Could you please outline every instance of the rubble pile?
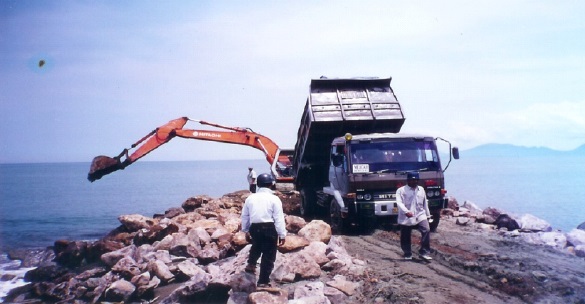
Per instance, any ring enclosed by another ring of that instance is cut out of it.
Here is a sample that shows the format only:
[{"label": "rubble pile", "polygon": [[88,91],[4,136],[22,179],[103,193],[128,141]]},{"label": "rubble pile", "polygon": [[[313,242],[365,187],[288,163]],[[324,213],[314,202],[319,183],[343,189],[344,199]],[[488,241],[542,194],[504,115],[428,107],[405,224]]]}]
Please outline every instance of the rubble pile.
[{"label": "rubble pile", "polygon": [[[320,220],[307,221],[295,215],[286,215],[285,220],[288,233],[286,243],[280,247],[271,278],[275,286],[267,289],[256,290],[256,275],[244,271],[250,246],[240,228],[240,212],[249,191],[240,191],[215,199],[204,195],[190,198],[179,207],[151,217],[135,214],[119,216],[120,226],[105,237],[95,242],[59,240],[36,269],[29,271],[24,279],[32,283],[13,290],[4,301],[36,303],[35,301],[94,303],[102,302],[199,303],[219,302],[228,303],[339,303],[348,302],[352,296],[359,292],[360,282],[365,275],[366,263],[350,256],[345,250],[340,238],[332,235],[328,224]],[[295,209],[285,202],[299,200],[290,194],[277,193],[285,203],[285,211]]]}]

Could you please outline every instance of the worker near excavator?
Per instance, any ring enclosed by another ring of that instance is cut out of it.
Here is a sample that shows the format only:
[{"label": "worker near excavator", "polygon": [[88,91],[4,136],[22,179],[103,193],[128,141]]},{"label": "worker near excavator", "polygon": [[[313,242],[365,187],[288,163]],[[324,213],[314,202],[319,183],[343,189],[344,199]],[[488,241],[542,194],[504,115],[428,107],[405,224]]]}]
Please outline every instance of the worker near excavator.
[{"label": "worker near excavator", "polygon": [[252,243],[245,271],[249,273],[255,273],[257,261],[261,256],[260,272],[256,287],[270,287],[269,278],[273,270],[277,252],[277,246],[284,246],[286,233],[284,214],[281,201],[271,190],[274,184],[274,180],[270,174],[263,173],[258,176],[257,183],[259,188],[257,193],[252,194],[246,199],[242,210],[241,219],[241,230],[246,233],[246,239]]},{"label": "worker near excavator", "polygon": [[252,167],[248,167],[249,172],[247,176],[247,178],[249,185],[249,191],[253,193],[255,193],[257,188],[257,174]]},{"label": "worker near excavator", "polygon": [[412,260],[411,237],[411,233],[413,229],[417,229],[421,234],[421,240],[420,244],[419,255],[422,260],[429,261],[433,259],[430,256],[430,231],[429,220],[431,216],[428,208],[428,204],[424,188],[418,185],[420,175],[416,172],[409,172],[407,175],[407,185],[400,187],[396,193],[396,202],[398,209],[398,223],[401,229],[400,236],[400,242],[404,255],[405,260]]}]

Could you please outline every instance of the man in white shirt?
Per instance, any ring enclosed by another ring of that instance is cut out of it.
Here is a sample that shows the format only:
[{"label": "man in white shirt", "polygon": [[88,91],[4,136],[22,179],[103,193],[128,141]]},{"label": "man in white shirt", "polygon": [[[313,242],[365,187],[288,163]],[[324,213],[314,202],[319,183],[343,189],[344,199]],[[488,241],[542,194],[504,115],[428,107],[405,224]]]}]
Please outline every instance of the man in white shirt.
[{"label": "man in white shirt", "polygon": [[411,172],[407,174],[407,185],[398,189],[396,193],[396,202],[399,210],[398,215],[398,224],[400,224],[401,230],[400,241],[402,249],[404,253],[404,259],[408,260],[412,260],[411,239],[411,233],[413,229],[417,229],[421,234],[421,244],[419,252],[421,259],[428,261],[433,260],[430,256],[430,229],[428,219],[431,216],[428,208],[428,204],[424,188],[418,185],[420,175],[416,172]]},{"label": "man in white shirt", "polygon": [[257,188],[257,174],[253,169],[252,167],[248,167],[249,172],[247,176],[247,178],[249,185],[249,191],[253,193],[255,193]]},{"label": "man in white shirt", "polygon": [[269,277],[273,270],[277,252],[277,246],[282,246],[285,242],[286,230],[283,210],[281,201],[270,189],[274,183],[272,176],[265,173],[259,175],[257,179],[258,191],[247,198],[242,209],[241,220],[242,231],[246,233],[246,238],[252,242],[247,264],[245,271],[251,273],[255,273],[257,260],[261,257],[260,272],[257,287],[269,287]]}]

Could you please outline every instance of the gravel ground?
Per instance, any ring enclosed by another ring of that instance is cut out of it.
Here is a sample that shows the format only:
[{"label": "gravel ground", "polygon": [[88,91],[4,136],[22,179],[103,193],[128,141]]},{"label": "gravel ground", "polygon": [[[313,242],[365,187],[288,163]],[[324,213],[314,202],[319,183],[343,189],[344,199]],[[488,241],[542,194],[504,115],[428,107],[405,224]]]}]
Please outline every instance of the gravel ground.
[{"label": "gravel ground", "polygon": [[[443,218],[436,233],[431,233],[432,261],[428,263],[415,257],[412,261],[403,261],[399,241],[399,232],[390,227],[375,230],[371,235],[351,235],[343,237],[348,253],[369,263],[368,277],[364,282],[361,296],[358,300],[364,303],[585,303],[585,259],[549,247],[533,245],[495,231],[482,229],[478,224],[456,225],[454,218]],[[417,252],[420,235],[416,230],[413,234],[413,252]]]}]

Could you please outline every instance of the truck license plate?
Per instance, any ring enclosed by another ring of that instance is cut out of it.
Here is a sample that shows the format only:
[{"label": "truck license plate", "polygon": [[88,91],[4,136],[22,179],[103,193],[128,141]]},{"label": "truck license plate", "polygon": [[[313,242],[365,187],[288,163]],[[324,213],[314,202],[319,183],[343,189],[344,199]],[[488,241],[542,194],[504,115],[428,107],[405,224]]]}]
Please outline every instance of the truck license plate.
[{"label": "truck license plate", "polygon": [[353,164],[353,173],[368,173],[369,171],[369,164]]}]

